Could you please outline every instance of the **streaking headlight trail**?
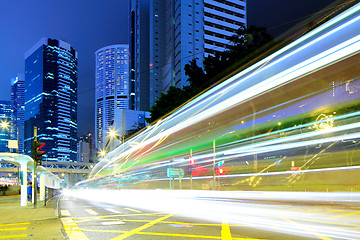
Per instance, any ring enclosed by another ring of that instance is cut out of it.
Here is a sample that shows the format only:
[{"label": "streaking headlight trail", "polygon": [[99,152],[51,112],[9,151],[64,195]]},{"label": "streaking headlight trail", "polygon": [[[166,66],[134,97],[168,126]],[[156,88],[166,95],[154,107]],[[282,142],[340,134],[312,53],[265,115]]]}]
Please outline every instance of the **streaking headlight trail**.
[{"label": "streaking headlight trail", "polygon": [[218,85],[189,102],[166,117],[156,122],[109,153],[93,168],[89,179],[76,184],[81,187],[119,189],[126,188],[154,189],[159,188],[213,190],[323,191],[360,191],[359,173],[360,155],[360,4],[357,4],[337,16],[248,68],[230,77]]}]

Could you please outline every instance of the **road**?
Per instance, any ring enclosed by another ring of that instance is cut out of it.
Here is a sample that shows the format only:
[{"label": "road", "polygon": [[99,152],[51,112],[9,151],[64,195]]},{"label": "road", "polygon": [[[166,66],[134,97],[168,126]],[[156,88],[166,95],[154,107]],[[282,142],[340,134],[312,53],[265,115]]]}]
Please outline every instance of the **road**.
[{"label": "road", "polygon": [[[219,239],[223,240],[234,239],[274,239],[278,240],[299,239],[321,239],[325,240],[338,239],[357,239],[360,235],[360,206],[352,205],[331,204],[287,203],[283,202],[247,200],[237,200],[229,201],[217,199],[210,201],[215,204],[208,211],[217,214],[217,219],[211,218],[205,213],[197,212],[189,206],[188,208],[195,213],[190,215],[186,210],[183,214],[147,210],[130,206],[102,203],[78,198],[71,196],[63,196],[60,203],[61,220],[64,226],[65,231],[69,239],[118,239],[141,240],[154,239],[158,240],[167,239],[186,240],[193,239]],[[181,203],[177,203],[173,208],[182,209]],[[225,205],[234,213],[234,217],[226,210]],[[208,207],[204,201],[202,207],[196,206],[203,211],[203,207]],[[149,199],[145,195],[142,201]],[[185,206],[190,203],[184,201]]]}]

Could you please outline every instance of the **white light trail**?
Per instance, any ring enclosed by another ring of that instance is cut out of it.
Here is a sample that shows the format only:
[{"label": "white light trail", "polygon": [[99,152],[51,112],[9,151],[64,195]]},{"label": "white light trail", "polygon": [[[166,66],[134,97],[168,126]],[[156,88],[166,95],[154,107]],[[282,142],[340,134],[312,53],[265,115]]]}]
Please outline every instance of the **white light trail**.
[{"label": "white light trail", "polygon": [[[349,201],[360,203],[360,193],[321,193],[317,192],[313,193],[309,192],[263,192],[229,191],[163,190],[122,190],[118,191],[100,190],[80,190],[76,191],[67,191],[63,194],[79,198],[107,203],[151,211],[163,212],[215,222],[225,221],[230,224],[244,225],[255,229],[271,231],[298,236],[313,237],[312,231],[324,236],[339,239],[356,239],[360,234],[360,230],[354,226],[359,226],[359,222],[347,220],[346,223],[342,222],[341,218],[334,218],[330,219],[321,214],[315,214],[311,211],[307,212],[297,211],[298,205],[292,208],[288,207],[290,203],[297,202],[297,204],[305,203],[310,204],[323,203],[331,205],[332,201],[338,204],[349,204]],[[269,203],[269,201],[281,202],[286,203],[285,207]],[[339,228],[339,224],[344,224],[355,227],[353,229]],[[284,222],[283,218],[290,219],[297,224],[289,224]]]},{"label": "white light trail", "polygon": [[[151,144],[159,140],[197,123],[218,114],[258,95],[297,78],[329,64],[340,60],[345,57],[360,51],[360,35],[341,43],[336,46],[286,70],[262,82],[239,93],[206,110],[199,114],[189,119],[187,119],[151,137],[147,140],[143,141],[138,145],[124,152],[113,158],[98,171],[100,171],[119,159],[120,159],[134,151],[140,149],[149,144]],[[146,135],[150,137],[150,134]]]}]

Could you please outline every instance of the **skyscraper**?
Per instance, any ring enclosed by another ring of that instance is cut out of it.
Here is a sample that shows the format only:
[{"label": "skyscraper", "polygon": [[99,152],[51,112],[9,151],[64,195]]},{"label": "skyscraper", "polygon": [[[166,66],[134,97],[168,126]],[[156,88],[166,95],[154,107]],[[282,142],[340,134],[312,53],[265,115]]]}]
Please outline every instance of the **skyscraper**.
[{"label": "skyscraper", "polygon": [[25,103],[25,80],[23,75],[22,74],[18,74],[18,76],[12,79],[11,80],[11,98],[13,113],[12,123],[13,127],[13,134],[12,138],[19,141],[18,144],[19,149],[19,153],[23,153],[24,151],[24,125]]},{"label": "skyscraper", "polygon": [[40,141],[47,143],[43,148],[46,152],[48,161],[76,161],[77,139],[77,53],[69,43],[59,40],[47,38],[43,38],[25,53],[25,136],[24,142],[25,146],[25,153],[31,155],[31,142],[33,138],[33,128],[35,125],[38,129],[37,136]]},{"label": "skyscraper", "polygon": [[81,139],[80,139],[77,144],[77,162],[85,163],[89,163],[90,161],[90,147],[89,143]]},{"label": "skyscraper", "polygon": [[[149,49],[150,45],[149,26],[149,16],[150,0],[129,0],[130,14],[130,35],[129,44],[130,52],[130,56],[129,60],[130,64],[130,79],[131,83],[130,86],[130,103],[129,108],[132,110],[150,110],[150,93],[156,91],[151,91],[149,75],[150,61],[149,57],[150,52]],[[142,78],[142,81],[138,80]]]},{"label": "skyscraper", "polygon": [[12,132],[11,126],[12,110],[12,106],[11,101],[2,101],[0,100],[0,148],[0,152],[9,152],[8,144],[8,140],[10,140],[11,130]]},{"label": "skyscraper", "polygon": [[204,52],[206,57],[209,54],[213,54],[218,51],[221,52],[225,50],[229,45],[229,37],[236,33],[236,31],[241,25],[246,27],[247,23],[246,18],[246,0],[204,0]]},{"label": "skyscraper", "polygon": [[134,83],[133,91],[134,96],[133,105],[135,110],[149,110],[162,93],[166,92],[170,86],[182,87],[188,85],[184,67],[193,59],[197,60],[198,65],[202,66],[203,59],[209,54],[213,54],[217,51],[222,51],[230,44],[229,37],[234,34],[236,30],[242,26],[246,26],[246,0],[240,0],[147,0],[130,0],[130,63],[131,79]]},{"label": "skyscraper", "polygon": [[78,140],[77,155],[77,161],[80,162],[85,162],[89,163],[90,162],[94,162],[94,152],[93,137],[91,133],[87,133],[79,138]]},{"label": "skyscraper", "polygon": [[114,123],[114,111],[117,109],[129,109],[129,91],[128,87],[129,77],[128,73],[129,65],[128,66],[129,56],[128,45],[124,44],[120,44],[118,45],[112,45],[100,49],[95,53],[96,69],[96,78],[95,82],[96,88],[96,104],[95,108],[96,113],[95,122],[96,127],[95,131],[96,149],[102,148],[109,131],[109,127]]}]

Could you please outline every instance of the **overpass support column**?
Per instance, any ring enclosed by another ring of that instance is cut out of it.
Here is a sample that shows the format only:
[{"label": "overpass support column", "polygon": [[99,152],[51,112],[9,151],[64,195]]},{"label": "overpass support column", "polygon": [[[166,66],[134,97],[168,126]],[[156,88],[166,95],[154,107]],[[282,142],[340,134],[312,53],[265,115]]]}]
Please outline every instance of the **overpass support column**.
[{"label": "overpass support column", "polygon": [[46,200],[45,199],[45,193],[46,191],[45,186],[45,182],[46,176],[44,171],[43,171],[41,172],[40,173],[40,201]]},{"label": "overpass support column", "polygon": [[20,165],[20,174],[22,174],[21,187],[20,204],[20,206],[27,206],[27,162],[21,162]]}]

